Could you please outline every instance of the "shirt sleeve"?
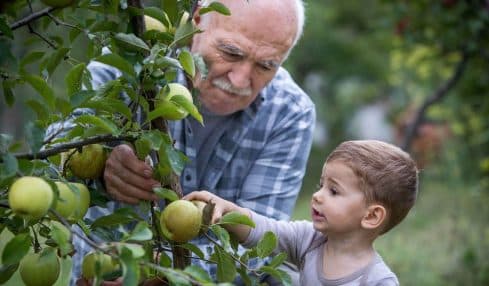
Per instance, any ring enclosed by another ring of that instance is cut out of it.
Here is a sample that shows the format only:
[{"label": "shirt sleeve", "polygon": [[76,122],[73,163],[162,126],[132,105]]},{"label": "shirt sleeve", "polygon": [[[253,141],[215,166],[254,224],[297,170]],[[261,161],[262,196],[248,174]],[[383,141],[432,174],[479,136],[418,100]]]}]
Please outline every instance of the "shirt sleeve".
[{"label": "shirt sleeve", "polygon": [[301,258],[307,252],[308,248],[317,237],[317,233],[314,229],[311,222],[305,221],[280,221],[263,216],[251,211],[252,215],[252,219],[255,223],[256,226],[251,231],[248,237],[242,245],[245,247],[250,248],[256,246],[265,233],[269,231],[273,232],[276,236],[278,240],[278,245],[274,252],[275,253],[285,252],[287,255],[287,260],[298,266],[299,266]]},{"label": "shirt sleeve", "polygon": [[239,205],[249,208],[261,214],[280,220],[288,220],[293,209],[300,189],[312,143],[312,138],[315,121],[315,112],[314,105],[310,104],[305,110],[301,104],[287,110],[288,114],[281,117],[272,128],[274,128],[257,158],[253,163],[236,200]]}]

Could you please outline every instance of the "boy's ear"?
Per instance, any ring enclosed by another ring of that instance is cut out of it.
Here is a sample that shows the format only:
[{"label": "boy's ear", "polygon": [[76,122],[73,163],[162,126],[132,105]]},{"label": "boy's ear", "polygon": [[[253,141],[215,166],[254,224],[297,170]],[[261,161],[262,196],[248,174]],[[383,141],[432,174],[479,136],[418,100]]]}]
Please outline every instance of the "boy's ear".
[{"label": "boy's ear", "polygon": [[377,204],[372,204],[367,208],[365,216],[362,219],[361,224],[363,228],[368,229],[375,229],[381,226],[386,219],[387,213],[387,211],[384,206]]}]

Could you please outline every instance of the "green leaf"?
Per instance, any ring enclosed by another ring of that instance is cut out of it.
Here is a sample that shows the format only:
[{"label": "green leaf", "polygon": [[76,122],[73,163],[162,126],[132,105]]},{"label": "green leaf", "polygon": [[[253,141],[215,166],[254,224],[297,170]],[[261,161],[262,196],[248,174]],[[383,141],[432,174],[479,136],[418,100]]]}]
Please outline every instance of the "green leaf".
[{"label": "green leaf", "polygon": [[231,13],[229,9],[224,5],[221,3],[217,1],[214,1],[207,6],[202,8],[199,10],[199,14],[201,15],[214,11],[227,16],[231,15]]},{"label": "green leaf", "polygon": [[173,0],[161,0],[161,4],[167,14],[169,18],[174,24],[177,20],[178,14],[179,11],[177,3],[179,1]]},{"label": "green leaf", "polygon": [[30,147],[33,153],[36,153],[42,148],[45,136],[45,134],[46,130],[44,128],[40,127],[32,122],[28,122],[25,128],[25,132],[26,140]]},{"label": "green leaf", "polygon": [[115,67],[121,71],[133,77],[137,76],[133,66],[133,65],[120,56],[116,54],[110,53],[111,54],[107,54],[99,56],[92,60],[96,61]]},{"label": "green leaf", "polygon": [[214,250],[216,254],[217,260],[217,280],[220,282],[232,282],[236,276],[237,271],[235,266],[234,261],[230,255],[217,246],[214,246]]},{"label": "green leaf", "polygon": [[6,152],[6,150],[8,150],[10,145],[13,141],[13,136],[10,134],[8,134],[0,133],[0,152]]},{"label": "green leaf", "polygon": [[60,224],[53,224],[55,223],[51,224],[51,233],[53,240],[57,243],[60,254],[62,257],[72,252],[73,251],[73,247],[70,241],[71,232],[64,225]]},{"label": "green leaf", "polygon": [[8,23],[5,15],[2,15],[0,18],[0,32],[1,32],[8,37],[12,39],[14,38],[13,35],[12,31]]},{"label": "green leaf", "polygon": [[219,222],[219,224],[240,224],[249,226],[254,228],[255,227],[255,223],[247,216],[236,211],[235,211],[225,214],[227,215],[222,216]]},{"label": "green leaf", "polygon": [[188,280],[184,278],[186,277],[182,274],[183,275],[178,275],[179,272],[175,270],[173,270],[173,272],[168,271],[163,273],[170,283],[169,285],[176,286],[192,286],[192,283]]},{"label": "green leaf", "polygon": [[189,51],[185,50],[182,50],[178,56],[178,59],[186,73],[192,77],[192,79],[195,75],[195,67],[192,55]]},{"label": "green leaf", "polygon": [[144,14],[156,19],[163,23],[165,26],[166,27],[170,27],[171,24],[167,15],[162,9],[155,7],[148,7],[144,8]]},{"label": "green leaf", "polygon": [[150,51],[150,49],[146,43],[144,41],[133,34],[117,33],[114,37],[114,39],[119,46],[130,51]]},{"label": "green leaf", "polygon": [[114,123],[107,119],[99,116],[91,115],[81,115],[74,120],[75,123],[93,125],[108,133],[115,135],[119,134],[120,130],[118,128]]},{"label": "green leaf", "polygon": [[153,190],[158,197],[169,200],[171,202],[175,201],[179,199],[177,194],[173,190],[165,188],[157,187],[155,188],[153,188]]},{"label": "green leaf", "polygon": [[285,252],[281,252],[277,255],[275,255],[268,265],[272,267],[276,267],[283,263],[286,259],[287,258],[287,254]]},{"label": "green leaf", "polygon": [[99,111],[104,111],[111,115],[117,113],[123,114],[126,118],[130,119],[132,118],[132,114],[131,110],[125,103],[118,99],[106,98],[93,98],[80,105],[80,107],[85,107],[93,109]]},{"label": "green leaf", "polygon": [[175,103],[180,106],[184,109],[193,117],[200,123],[203,125],[203,118],[194,104],[188,99],[184,96],[179,94],[172,96],[170,99],[170,101]]},{"label": "green leaf", "polygon": [[169,162],[172,169],[177,175],[180,175],[184,168],[187,161],[187,157],[181,152],[168,143],[164,148]]},{"label": "green leaf", "polygon": [[65,82],[67,89],[67,95],[70,97],[75,93],[80,91],[82,86],[82,80],[83,72],[85,71],[86,67],[85,63],[81,63],[77,65],[70,69],[65,77]]},{"label": "green leaf", "polygon": [[75,93],[71,95],[70,99],[70,103],[72,107],[72,108],[76,108],[80,107],[80,105],[89,100],[96,95],[96,91],[90,90],[82,90],[80,91]]},{"label": "green leaf", "polygon": [[143,160],[148,156],[151,151],[151,142],[146,138],[138,138],[134,143],[135,148],[136,150],[136,154],[138,158],[138,159]]},{"label": "green leaf", "polygon": [[198,281],[201,282],[212,282],[212,279],[208,273],[201,268],[195,265],[189,265],[191,266],[187,266],[184,270],[184,272],[188,274]]},{"label": "green leaf", "polygon": [[6,244],[2,254],[2,265],[6,265],[18,263],[29,251],[31,244],[31,238],[29,233],[21,233],[14,237]]},{"label": "green leaf", "polygon": [[257,249],[257,253],[260,258],[264,258],[268,256],[274,251],[277,246],[277,239],[274,233],[269,231],[267,232],[266,232],[258,243],[256,247]]},{"label": "green leaf", "polygon": [[231,248],[230,245],[230,237],[228,232],[222,227],[218,225],[211,225],[209,228],[214,234],[221,243],[222,247],[227,250]]},{"label": "green leaf", "polygon": [[14,155],[10,153],[7,153],[2,156],[3,163],[0,164],[0,168],[1,172],[0,179],[8,178],[9,177],[13,176],[17,173],[18,169],[18,163],[17,159]]},{"label": "green leaf", "polygon": [[51,110],[54,109],[55,105],[55,97],[54,92],[42,78],[38,76],[30,74],[22,76],[24,77],[22,78],[33,87],[43,98],[47,104],[47,105]]},{"label": "green leaf", "polygon": [[175,39],[173,43],[172,42],[170,46],[185,46],[189,44],[191,39],[193,35],[200,32],[200,30],[196,29],[191,22],[188,22],[184,24],[179,26],[175,32]]},{"label": "green leaf", "polygon": [[145,250],[143,246],[138,244],[130,243],[119,243],[118,246],[121,252],[125,250],[129,250],[133,258],[141,258],[145,256]]},{"label": "green leaf", "polygon": [[169,255],[165,252],[161,252],[159,255],[159,265],[163,267],[171,267],[172,263],[172,260]]},{"label": "green leaf", "polygon": [[198,54],[193,54],[194,62],[197,69],[199,71],[200,75],[203,79],[206,79],[207,77],[208,71],[207,66],[204,61],[202,56]]},{"label": "green leaf", "polygon": [[152,231],[149,228],[148,224],[145,222],[139,222],[135,227],[130,234],[126,239],[128,241],[132,240],[135,241],[142,241],[151,240],[153,235]]},{"label": "green leaf", "polygon": [[3,263],[0,268],[0,284],[2,284],[8,281],[17,270],[19,265],[18,263],[14,264],[11,264],[7,265]]},{"label": "green leaf", "polygon": [[46,65],[46,69],[51,76],[55,70],[58,66],[60,62],[64,59],[66,55],[70,50],[70,48],[62,47],[60,48],[59,48],[52,54],[48,60]]},{"label": "green leaf", "polygon": [[123,275],[123,286],[129,286],[138,285],[140,272],[139,269],[138,261],[134,259],[132,251],[127,248],[123,247],[120,254],[120,261],[122,265]]},{"label": "green leaf", "polygon": [[102,227],[112,226],[125,224],[129,222],[133,222],[137,219],[139,219],[137,215],[134,211],[128,208],[120,208],[122,209],[117,209],[114,213],[106,216],[103,216],[97,219],[91,224],[90,228],[93,229],[97,228]]},{"label": "green leaf", "polygon": [[13,89],[14,83],[13,81],[5,80],[2,83],[3,92],[6,104],[11,108],[15,101],[15,97],[13,93]]},{"label": "green leaf", "polygon": [[48,119],[50,115],[50,111],[43,102],[38,101],[40,100],[33,99],[29,99],[25,101],[25,104],[29,107],[36,113],[37,119],[41,120],[43,121]]},{"label": "green leaf", "polygon": [[286,271],[279,269],[274,268],[269,266],[264,266],[259,269],[259,270],[271,275],[272,276],[277,279],[278,279],[283,283],[280,285],[288,286],[292,286],[292,281],[290,276]]},{"label": "green leaf", "polygon": [[205,258],[204,254],[200,248],[195,245],[191,243],[180,244],[181,247],[187,249],[196,254],[199,258],[203,259]]},{"label": "green leaf", "polygon": [[25,66],[29,64],[39,60],[44,56],[45,52],[35,51],[33,51],[23,57],[19,64],[19,69],[20,73],[25,73]]}]

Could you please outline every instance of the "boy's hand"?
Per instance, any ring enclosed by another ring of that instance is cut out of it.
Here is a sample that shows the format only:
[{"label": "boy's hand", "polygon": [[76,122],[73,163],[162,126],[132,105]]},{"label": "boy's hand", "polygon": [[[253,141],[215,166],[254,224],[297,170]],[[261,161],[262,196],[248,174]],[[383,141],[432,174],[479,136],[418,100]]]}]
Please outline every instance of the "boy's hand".
[{"label": "boy's hand", "polygon": [[[195,191],[183,197],[183,199],[192,201],[193,200],[197,200],[202,201],[207,203],[211,203],[211,202],[215,205],[211,221],[213,223],[218,223],[222,216],[230,212],[235,211],[247,216],[251,218],[251,213],[249,209],[243,208],[229,201],[223,199],[214,194],[207,191]],[[223,225],[227,230],[233,233],[237,236],[239,241],[244,241],[248,236],[251,229],[249,226],[243,225]]]}]

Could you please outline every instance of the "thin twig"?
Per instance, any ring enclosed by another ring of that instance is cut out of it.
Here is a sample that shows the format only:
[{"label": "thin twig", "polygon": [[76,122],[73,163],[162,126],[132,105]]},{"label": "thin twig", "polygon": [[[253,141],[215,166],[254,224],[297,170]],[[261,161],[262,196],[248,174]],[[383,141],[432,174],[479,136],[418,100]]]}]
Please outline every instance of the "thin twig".
[{"label": "thin twig", "polygon": [[56,49],[57,49],[56,45],[53,43],[48,39],[41,34],[35,31],[30,24],[27,24],[30,33],[31,33],[39,37],[40,38],[50,46],[51,48]]},{"label": "thin twig", "polygon": [[[10,27],[11,30],[14,30],[26,25],[40,18],[57,9],[58,8],[49,7],[51,8],[46,8],[37,12],[35,12],[20,20],[12,24]],[[1,36],[4,33],[0,33]]]}]

